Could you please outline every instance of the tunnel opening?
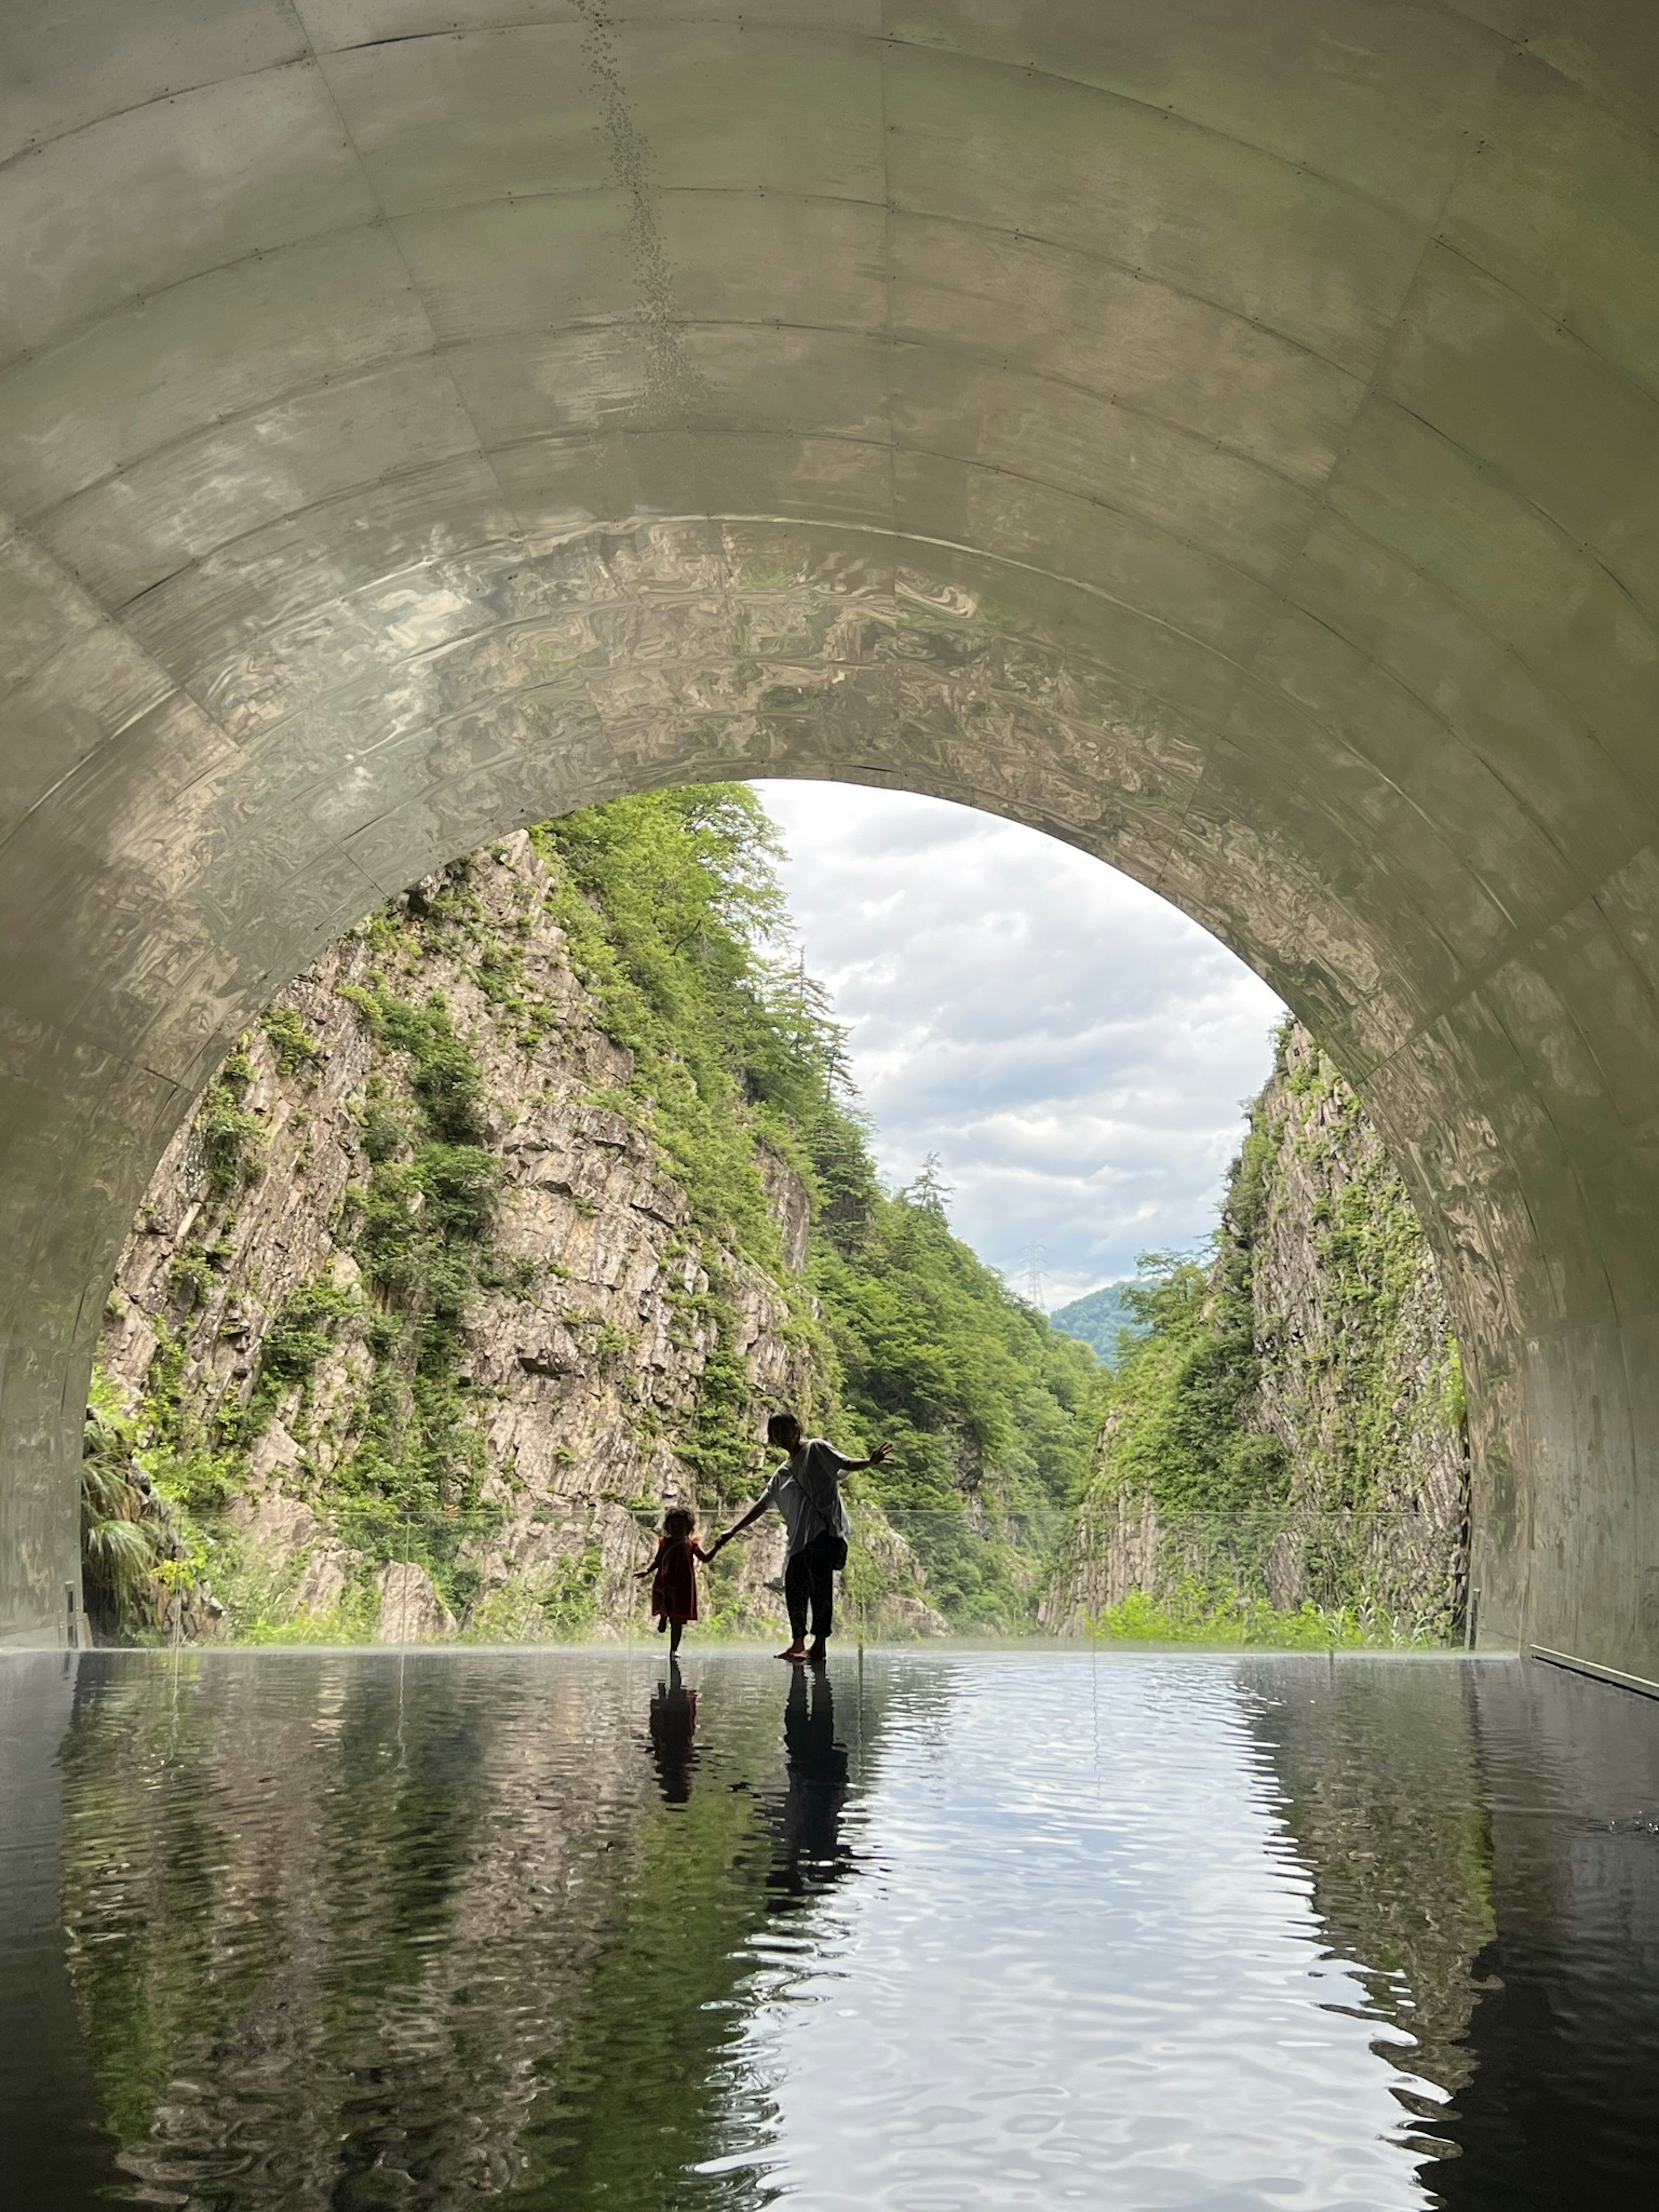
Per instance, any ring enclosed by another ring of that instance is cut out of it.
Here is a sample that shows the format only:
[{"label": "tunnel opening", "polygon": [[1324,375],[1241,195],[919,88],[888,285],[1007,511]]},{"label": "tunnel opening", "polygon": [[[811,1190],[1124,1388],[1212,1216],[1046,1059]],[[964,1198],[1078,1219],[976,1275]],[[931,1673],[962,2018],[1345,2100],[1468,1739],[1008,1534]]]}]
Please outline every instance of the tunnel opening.
[{"label": "tunnel opening", "polygon": [[1167,13],[929,9],[902,25],[781,5],[765,19],[428,22],[420,7],[246,4],[182,41],[173,8],[115,39],[96,15],[15,25],[0,185],[9,249],[0,311],[5,757],[3,1634],[64,1640],[81,1401],[105,1283],[143,1171],[252,1008],[379,896],[489,834],[684,775],[808,772],[931,789],[1030,820],[1143,877],[1237,949],[1311,1025],[1391,1139],[1435,1238],[1470,1364],[1485,1629],[1642,1674],[1659,1668],[1653,1073],[1658,1059],[1652,540],[1653,57],[1629,10],[1491,3],[1400,14],[1352,68],[1331,69],[1319,10],[1286,4],[1272,38],[1240,43],[1203,7]]},{"label": "tunnel opening", "polygon": [[[659,789],[495,838],[385,903],[258,1012],[167,1146],[131,1224],[103,1313],[82,1479],[88,1615],[97,1641],[526,1644],[638,1633],[637,1572],[670,1506],[715,1530],[747,1510],[771,1468],[757,1443],[769,1412],[793,1407],[815,1431],[896,1455],[854,1487],[842,1610],[860,1640],[1044,1633],[1231,1643],[1444,1644],[1468,1638],[1469,1466],[1462,1364],[1437,1271],[1387,1148],[1326,1055],[1206,934],[1099,864],[959,806],[843,800],[858,830],[823,834],[835,787],[717,783]],[[826,921],[842,952],[878,953],[888,1066],[896,1012],[922,1120],[896,1127],[857,1088],[861,1051],[805,956]],[[1081,1284],[1109,1260],[1123,1335],[1079,1329],[1009,1282],[1014,1206],[1071,1217],[1048,1258]],[[704,1607],[719,1635],[779,1632],[777,1530],[738,1573],[712,1571]]]}]

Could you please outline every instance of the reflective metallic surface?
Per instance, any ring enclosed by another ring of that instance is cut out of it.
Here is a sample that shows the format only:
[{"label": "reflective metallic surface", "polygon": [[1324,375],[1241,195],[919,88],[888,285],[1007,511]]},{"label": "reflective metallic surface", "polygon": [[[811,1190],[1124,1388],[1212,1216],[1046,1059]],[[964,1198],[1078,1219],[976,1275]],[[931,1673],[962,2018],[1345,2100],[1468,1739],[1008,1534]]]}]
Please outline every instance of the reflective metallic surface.
[{"label": "reflective metallic surface", "polygon": [[1149,881],[1238,949],[1316,1028],[1395,1140],[1435,1235],[1468,1347],[1478,1439],[1483,1630],[1659,1675],[1659,37],[1644,0],[757,0],[739,9],[684,0],[63,0],[0,10],[0,1633],[62,1642],[76,1602],[75,1464],[90,1346],[118,1239],[164,1140],[249,1011],[342,927],[431,864],[525,819],[656,781],[760,769],[904,785],[1018,815]]},{"label": "reflective metallic surface", "polygon": [[[844,1653],[810,1676],[753,1652],[700,1650],[674,1674],[659,1647],[629,1652],[12,1654],[0,1664],[6,1815],[0,1859],[0,2126],[13,2196],[33,2212],[77,2212],[104,2200],[291,2212],[330,2207],[629,2208],[973,2212],[1006,2206],[1471,2212],[1647,2211],[1659,2133],[1651,2083],[1659,2058],[1659,1709],[1535,1665],[1491,1659],[1018,1650]],[[53,1786],[26,1786],[46,1753]]]}]

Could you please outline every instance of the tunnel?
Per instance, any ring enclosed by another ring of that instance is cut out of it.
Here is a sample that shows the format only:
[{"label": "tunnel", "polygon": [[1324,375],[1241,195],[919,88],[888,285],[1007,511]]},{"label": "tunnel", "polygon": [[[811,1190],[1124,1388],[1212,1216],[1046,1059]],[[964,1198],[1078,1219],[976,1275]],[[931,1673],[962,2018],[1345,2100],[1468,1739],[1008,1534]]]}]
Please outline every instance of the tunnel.
[{"label": "tunnel", "polygon": [[21,0],[0,15],[0,1637],[64,1644],[80,1633],[77,1472],[91,1352],[119,1245],[161,1149],[250,1016],[331,939],[424,871],[508,829],[628,792],[697,778],[801,775],[936,793],[1036,826],[1147,883],[1238,951],[1313,1029],[1393,1143],[1453,1299],[1470,1386],[1479,1637],[1650,1680],[1659,1674],[1659,27],[1649,0]]}]

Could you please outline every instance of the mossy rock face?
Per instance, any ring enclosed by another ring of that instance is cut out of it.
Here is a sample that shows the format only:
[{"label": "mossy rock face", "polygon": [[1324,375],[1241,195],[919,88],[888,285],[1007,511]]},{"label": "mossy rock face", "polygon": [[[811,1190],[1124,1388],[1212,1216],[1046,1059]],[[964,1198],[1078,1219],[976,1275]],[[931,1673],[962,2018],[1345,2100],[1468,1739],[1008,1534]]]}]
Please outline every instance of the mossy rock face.
[{"label": "mossy rock face", "polygon": [[1098,1455],[1043,1611],[1052,1626],[1098,1624],[1107,1633],[1253,1642],[1442,1641],[1458,1629],[1468,1564],[1468,1450],[1459,1355],[1431,1253],[1402,1182],[1353,1094],[1304,1030],[1291,1023],[1279,1034],[1274,1066],[1232,1170],[1211,1255],[1150,1255],[1124,1298],[1140,1331],[1114,1382]]},{"label": "mossy rock face", "polygon": [[[855,1613],[868,1620],[992,1629],[1029,1626],[1054,1534],[1087,1468],[1095,1425],[1093,1365],[951,1236],[938,1182],[893,1197],[880,1189],[826,998],[782,947],[775,833],[746,787],[717,786],[623,800],[504,841],[412,888],[339,943],[262,1015],[210,1085],[194,1126],[169,1148],[128,1243],[105,1333],[102,1364],[141,1461],[201,1580],[222,1594],[230,1633],[374,1635],[385,1571],[416,1568],[459,1634],[512,1638],[619,1632],[641,1616],[635,1569],[666,1500],[692,1502],[707,1524],[735,1515],[770,1470],[759,1439],[766,1413],[786,1403],[855,1450],[889,1435],[893,1459],[859,1483]],[[710,1586],[710,1617],[732,1631],[776,1625],[775,1534],[726,1557]]]}]

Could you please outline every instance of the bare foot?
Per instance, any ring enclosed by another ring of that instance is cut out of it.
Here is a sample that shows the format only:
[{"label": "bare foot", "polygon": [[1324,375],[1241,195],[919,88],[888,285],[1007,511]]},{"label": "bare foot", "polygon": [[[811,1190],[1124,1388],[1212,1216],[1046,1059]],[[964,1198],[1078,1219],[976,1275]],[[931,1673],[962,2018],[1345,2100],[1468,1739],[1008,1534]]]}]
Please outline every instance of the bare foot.
[{"label": "bare foot", "polygon": [[792,1662],[800,1662],[805,1660],[807,1655],[804,1645],[798,1642],[792,1644],[790,1647],[776,1654],[776,1657],[781,1660]]},{"label": "bare foot", "polygon": [[805,1656],[809,1664],[822,1664],[827,1660],[827,1644],[823,1639],[816,1639],[806,1650]]}]

